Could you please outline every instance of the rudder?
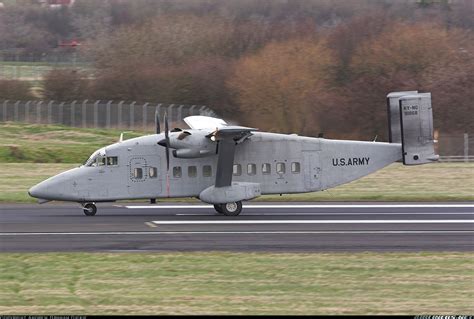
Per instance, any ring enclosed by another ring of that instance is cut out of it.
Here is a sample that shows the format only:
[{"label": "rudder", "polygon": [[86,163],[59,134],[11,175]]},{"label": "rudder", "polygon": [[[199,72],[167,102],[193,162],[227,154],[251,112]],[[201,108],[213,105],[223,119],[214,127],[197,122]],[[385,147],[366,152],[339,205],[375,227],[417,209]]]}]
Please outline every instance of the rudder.
[{"label": "rudder", "polygon": [[416,93],[405,95],[399,97],[399,109],[401,136],[403,163],[406,165],[415,165],[429,163],[437,161],[439,157],[434,150],[433,125],[433,121],[431,99],[431,93]]}]

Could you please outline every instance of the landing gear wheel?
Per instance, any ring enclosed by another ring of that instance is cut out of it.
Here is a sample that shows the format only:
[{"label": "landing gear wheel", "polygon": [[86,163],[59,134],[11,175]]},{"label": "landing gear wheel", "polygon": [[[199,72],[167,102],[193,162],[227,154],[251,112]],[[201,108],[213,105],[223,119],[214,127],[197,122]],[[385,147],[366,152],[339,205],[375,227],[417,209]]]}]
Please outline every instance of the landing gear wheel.
[{"label": "landing gear wheel", "polygon": [[91,203],[86,203],[83,207],[84,214],[88,216],[94,216],[96,214],[97,210],[97,208],[95,204]]},{"label": "landing gear wheel", "polygon": [[220,214],[223,214],[224,213],[222,209],[222,204],[214,204],[214,207],[216,211]]},{"label": "landing gear wheel", "polygon": [[234,202],[223,204],[220,207],[222,211],[223,214],[227,216],[237,216],[241,213],[242,209],[242,202],[240,201],[236,201],[238,202]]}]

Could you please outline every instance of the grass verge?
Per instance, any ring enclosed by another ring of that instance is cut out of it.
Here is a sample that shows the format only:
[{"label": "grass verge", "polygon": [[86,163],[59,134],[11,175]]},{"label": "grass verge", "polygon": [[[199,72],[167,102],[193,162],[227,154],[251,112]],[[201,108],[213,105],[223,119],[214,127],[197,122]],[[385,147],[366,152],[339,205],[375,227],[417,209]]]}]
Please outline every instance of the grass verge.
[{"label": "grass verge", "polygon": [[[45,125],[10,123],[0,123],[0,162],[7,163],[31,162],[42,163],[76,163],[85,161],[95,150],[106,145],[117,142],[122,131],[111,129],[97,129],[77,128],[58,125]],[[127,132],[126,138],[138,137],[144,133],[132,132]]]},{"label": "grass verge", "polygon": [[474,312],[473,253],[336,253],[314,254],[219,253],[127,254],[92,253],[51,253],[47,254],[1,254],[0,267],[0,313],[9,314],[182,314],[406,314],[467,314]]},{"label": "grass verge", "polygon": [[[272,201],[282,200],[287,201],[470,201],[474,200],[474,163],[441,163],[410,167],[395,163],[373,174],[353,182],[321,192],[278,196],[263,196],[257,200]],[[32,202],[36,200],[28,196],[27,191],[30,187],[49,177],[71,168],[78,166],[80,164],[53,164],[31,163],[0,163],[0,202]],[[178,199],[182,201],[191,201],[191,199]]]}]

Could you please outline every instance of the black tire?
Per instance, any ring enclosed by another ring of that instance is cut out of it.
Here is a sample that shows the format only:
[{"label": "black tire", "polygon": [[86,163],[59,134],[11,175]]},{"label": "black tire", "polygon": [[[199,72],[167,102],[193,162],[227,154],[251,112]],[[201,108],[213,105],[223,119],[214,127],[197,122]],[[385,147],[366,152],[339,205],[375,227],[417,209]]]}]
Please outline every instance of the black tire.
[{"label": "black tire", "polygon": [[240,201],[236,201],[238,202],[234,202],[223,204],[221,206],[222,213],[227,216],[237,216],[241,213],[242,209],[242,202]]},{"label": "black tire", "polygon": [[92,203],[88,203],[83,206],[84,215],[85,214],[87,216],[92,216],[96,215],[97,209],[96,205]]},{"label": "black tire", "polygon": [[214,204],[214,207],[217,212],[217,213],[222,214],[224,213],[222,209],[222,204]]}]

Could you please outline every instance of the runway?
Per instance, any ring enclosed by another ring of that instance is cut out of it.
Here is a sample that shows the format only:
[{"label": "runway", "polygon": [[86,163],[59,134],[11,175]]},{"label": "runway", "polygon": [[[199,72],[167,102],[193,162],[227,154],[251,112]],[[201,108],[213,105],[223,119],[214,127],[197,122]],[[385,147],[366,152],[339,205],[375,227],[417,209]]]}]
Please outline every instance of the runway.
[{"label": "runway", "polygon": [[159,203],[155,205],[143,204],[98,204],[98,214],[93,217],[84,216],[79,204],[0,205],[0,252],[42,252],[75,251],[129,252],[152,251],[239,251],[262,252],[387,251],[474,251],[474,203],[304,203],[260,203],[250,202],[245,205],[242,214],[236,217],[228,217],[217,214],[210,205],[198,204],[171,204]]}]

